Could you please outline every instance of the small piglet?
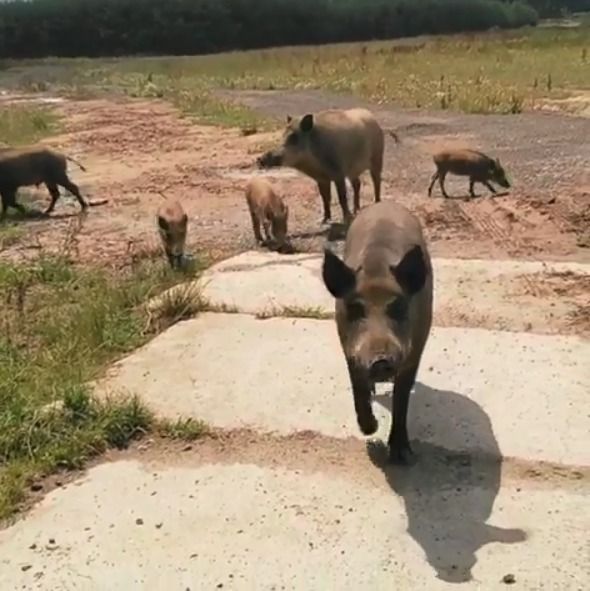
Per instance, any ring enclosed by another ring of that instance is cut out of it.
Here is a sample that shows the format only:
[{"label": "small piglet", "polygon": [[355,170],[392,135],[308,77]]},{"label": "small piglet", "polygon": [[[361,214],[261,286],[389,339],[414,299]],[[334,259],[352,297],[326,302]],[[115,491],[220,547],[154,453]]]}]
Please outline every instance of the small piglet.
[{"label": "small piglet", "polygon": [[188,221],[188,217],[181,204],[177,200],[171,199],[166,199],[166,201],[159,206],[157,213],[157,221],[159,233],[170,265],[173,269],[180,269],[183,263],[187,232]]},{"label": "small piglet", "polygon": [[[287,239],[289,208],[275,191],[272,186],[266,179],[255,177],[248,182],[246,189],[246,198],[251,218],[254,235],[257,242],[268,246],[273,245],[281,252],[290,252],[292,249]],[[266,240],[262,238],[260,227],[262,223]]]},{"label": "small piglet", "polygon": [[468,176],[470,181],[469,189],[471,198],[475,198],[474,187],[476,182],[484,184],[493,194],[498,193],[489,181],[493,181],[506,189],[511,187],[499,159],[493,159],[481,152],[469,149],[447,149],[436,153],[433,158],[437,170],[433,175],[428,190],[428,195],[431,196],[433,186],[438,178],[443,197],[448,198],[444,185],[445,177],[449,172],[459,176]]}]

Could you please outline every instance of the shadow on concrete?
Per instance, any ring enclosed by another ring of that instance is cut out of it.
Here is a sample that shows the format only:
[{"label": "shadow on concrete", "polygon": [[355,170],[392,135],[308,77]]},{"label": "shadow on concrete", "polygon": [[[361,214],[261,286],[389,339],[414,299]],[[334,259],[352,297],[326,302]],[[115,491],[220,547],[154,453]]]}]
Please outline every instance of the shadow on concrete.
[{"label": "shadow on concrete", "polygon": [[[410,467],[394,466],[387,463],[387,449],[384,443],[369,442],[367,446],[371,461],[383,471],[391,488],[404,499],[408,523],[408,532],[424,551],[438,578],[448,583],[462,583],[470,581],[479,549],[489,543],[501,543],[510,544],[525,541],[526,533],[519,529],[504,529],[486,523],[501,485],[501,454],[488,416],[479,405],[466,397],[454,392],[436,390],[417,382],[411,398],[408,427],[416,460]],[[444,433],[444,440],[434,443],[424,441],[431,438],[435,423],[437,433]],[[478,455],[459,451],[466,443],[483,451]],[[387,396],[376,396],[377,402],[389,410],[391,398]]]}]

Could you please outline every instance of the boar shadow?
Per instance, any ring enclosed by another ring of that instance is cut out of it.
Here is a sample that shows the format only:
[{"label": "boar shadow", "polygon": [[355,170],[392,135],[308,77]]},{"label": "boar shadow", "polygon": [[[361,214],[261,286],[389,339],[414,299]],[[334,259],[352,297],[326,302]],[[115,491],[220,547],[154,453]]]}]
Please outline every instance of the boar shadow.
[{"label": "boar shadow", "polygon": [[[526,540],[526,534],[520,529],[506,529],[487,524],[501,483],[501,454],[488,416],[479,405],[466,397],[454,392],[436,390],[417,382],[411,396],[408,423],[409,432],[416,460],[410,467],[387,465],[387,452],[383,443],[368,442],[368,452],[373,463],[383,471],[390,487],[404,499],[408,523],[407,531],[421,547],[439,579],[449,583],[464,583],[472,580],[472,569],[476,562],[479,549],[489,543],[516,543]],[[385,395],[374,398],[389,410],[391,398]],[[463,441],[480,452],[461,452]]]}]

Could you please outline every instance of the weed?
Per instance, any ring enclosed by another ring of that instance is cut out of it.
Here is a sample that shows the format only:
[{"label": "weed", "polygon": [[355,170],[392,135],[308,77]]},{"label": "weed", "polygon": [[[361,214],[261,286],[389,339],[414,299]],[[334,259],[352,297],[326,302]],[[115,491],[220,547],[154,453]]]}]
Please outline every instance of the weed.
[{"label": "weed", "polygon": [[320,307],[291,306],[287,305],[268,308],[256,314],[256,318],[261,319],[266,319],[276,317],[305,318],[310,319],[329,319],[334,317],[334,313],[327,312]]},{"label": "weed", "polygon": [[[149,336],[145,329],[144,301],[178,282],[180,277],[170,271],[163,262],[136,261],[134,265],[114,275],[104,270],[82,269],[72,264],[63,250],[59,255],[51,256],[44,253],[35,261],[28,263],[0,263],[0,519],[12,513],[24,499],[26,488],[34,479],[60,469],[81,468],[86,460],[110,447],[125,447],[130,441],[148,431],[160,428],[149,411],[135,397],[95,398],[88,386],[113,360],[143,344]],[[195,438],[200,431],[189,422],[182,430],[180,423],[170,432]],[[64,248],[76,241],[73,237]],[[182,311],[176,306],[176,316]]]},{"label": "weed", "polygon": [[199,312],[207,308],[207,302],[203,299],[200,288],[196,283],[183,283],[175,286],[151,299],[146,305],[147,316],[146,331],[162,330],[180,321],[193,317]]},{"label": "weed", "polygon": [[57,132],[59,128],[59,117],[49,109],[36,107],[11,106],[10,108],[3,108],[0,112],[0,145],[5,144],[9,146],[25,145],[34,143],[45,137]]},{"label": "weed", "polygon": [[183,419],[182,418],[175,421],[162,420],[158,422],[157,429],[158,433],[164,437],[172,439],[179,439],[189,441],[193,441],[209,433],[209,429],[205,423],[191,418]]},{"label": "weed", "polygon": [[0,251],[4,250],[15,244],[17,244],[21,238],[23,234],[22,226],[14,225],[0,225]]}]

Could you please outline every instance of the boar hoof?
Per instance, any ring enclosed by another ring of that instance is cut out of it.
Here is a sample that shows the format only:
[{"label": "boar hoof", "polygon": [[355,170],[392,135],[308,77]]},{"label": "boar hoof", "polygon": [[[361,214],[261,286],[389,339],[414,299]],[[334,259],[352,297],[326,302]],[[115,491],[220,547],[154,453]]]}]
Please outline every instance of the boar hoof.
[{"label": "boar hoof", "polygon": [[378,427],[378,423],[374,416],[370,416],[368,417],[358,418],[358,424],[361,431],[365,436],[369,436],[374,434],[376,432]]},{"label": "boar hoof", "polygon": [[389,462],[396,465],[409,465],[412,461],[414,457],[414,454],[409,444],[409,443],[402,446],[394,446],[390,447],[389,454]]}]

